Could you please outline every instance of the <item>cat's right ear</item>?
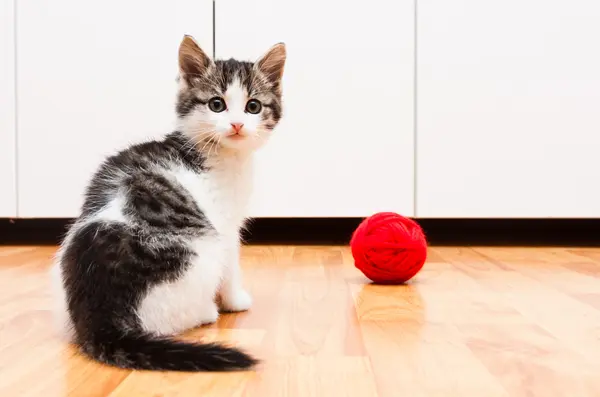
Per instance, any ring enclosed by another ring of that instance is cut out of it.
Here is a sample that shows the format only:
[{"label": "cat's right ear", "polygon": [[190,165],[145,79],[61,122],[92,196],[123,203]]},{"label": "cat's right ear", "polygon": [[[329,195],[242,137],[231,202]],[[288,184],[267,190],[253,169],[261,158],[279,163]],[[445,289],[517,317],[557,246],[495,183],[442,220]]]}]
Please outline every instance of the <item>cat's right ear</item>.
[{"label": "cat's right ear", "polygon": [[269,49],[270,50],[255,62],[256,67],[263,73],[264,73],[269,80],[273,82],[279,82],[281,79],[283,74],[286,57],[286,47],[284,43],[280,42]]},{"label": "cat's right ear", "polygon": [[179,47],[179,68],[182,76],[189,84],[194,78],[201,77],[205,73],[211,64],[213,62],[200,47],[191,36],[185,35]]}]

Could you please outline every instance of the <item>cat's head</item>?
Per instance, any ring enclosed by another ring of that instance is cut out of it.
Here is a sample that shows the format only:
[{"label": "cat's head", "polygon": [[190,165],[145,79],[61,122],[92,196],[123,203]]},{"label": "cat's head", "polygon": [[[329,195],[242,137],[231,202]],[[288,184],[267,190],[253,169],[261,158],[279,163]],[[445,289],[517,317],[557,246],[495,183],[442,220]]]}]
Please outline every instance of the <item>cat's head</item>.
[{"label": "cat's head", "polygon": [[253,150],[264,144],[279,121],[282,113],[281,82],[287,52],[283,43],[276,44],[255,62],[233,60],[212,60],[190,36],[185,36],[180,45],[179,54],[180,84],[176,108],[179,127],[188,137],[195,140],[202,148],[217,145],[239,150]]}]

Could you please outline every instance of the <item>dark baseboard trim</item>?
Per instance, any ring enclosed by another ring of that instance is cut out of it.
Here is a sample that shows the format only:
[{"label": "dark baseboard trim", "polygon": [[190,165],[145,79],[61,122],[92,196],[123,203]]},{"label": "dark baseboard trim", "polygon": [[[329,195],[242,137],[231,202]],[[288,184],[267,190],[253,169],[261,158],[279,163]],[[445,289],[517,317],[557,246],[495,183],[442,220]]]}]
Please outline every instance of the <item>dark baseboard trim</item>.
[{"label": "dark baseboard trim", "polygon": [[[505,246],[509,245],[528,246],[600,246],[600,219],[417,219],[423,228],[431,245],[484,245]],[[251,221],[244,235],[247,244],[348,244],[352,233],[362,219],[358,218],[259,218]],[[57,244],[64,235],[72,219],[0,219],[0,244],[25,245],[25,244],[50,245]]]}]

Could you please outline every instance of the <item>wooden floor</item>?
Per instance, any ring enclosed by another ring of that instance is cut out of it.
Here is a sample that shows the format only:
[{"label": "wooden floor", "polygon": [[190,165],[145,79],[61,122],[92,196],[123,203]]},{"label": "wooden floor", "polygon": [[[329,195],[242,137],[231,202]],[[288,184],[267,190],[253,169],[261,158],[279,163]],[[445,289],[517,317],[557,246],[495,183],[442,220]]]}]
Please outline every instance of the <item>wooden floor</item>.
[{"label": "wooden floor", "polygon": [[223,316],[217,324],[187,333],[186,338],[219,339],[239,344],[263,360],[263,364],[254,372],[203,374],[132,372],[105,367],[83,358],[53,335],[48,289],[45,274],[55,247],[0,247],[0,397],[25,396],[303,396],[473,397],[518,396],[563,397],[600,396],[600,249],[549,248],[430,248],[428,263],[410,286],[373,286],[353,267],[350,252],[344,247],[251,246],[242,251],[247,284],[256,303],[248,313]]}]

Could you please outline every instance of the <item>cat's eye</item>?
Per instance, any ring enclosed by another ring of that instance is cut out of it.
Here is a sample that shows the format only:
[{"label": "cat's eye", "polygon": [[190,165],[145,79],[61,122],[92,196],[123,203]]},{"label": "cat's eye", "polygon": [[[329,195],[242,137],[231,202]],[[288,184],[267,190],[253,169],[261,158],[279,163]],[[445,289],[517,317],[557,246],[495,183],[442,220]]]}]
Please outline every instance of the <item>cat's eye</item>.
[{"label": "cat's eye", "polygon": [[253,114],[256,114],[260,112],[262,108],[262,106],[261,102],[255,99],[252,99],[247,102],[246,107],[246,112]]},{"label": "cat's eye", "polygon": [[213,112],[218,113],[223,112],[226,108],[225,100],[219,97],[215,97],[211,99],[210,99],[208,103],[209,107]]}]

